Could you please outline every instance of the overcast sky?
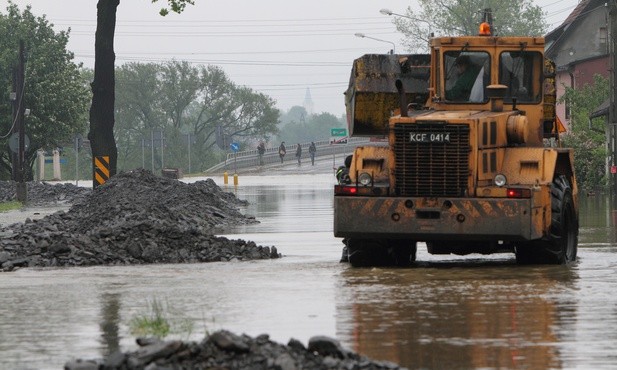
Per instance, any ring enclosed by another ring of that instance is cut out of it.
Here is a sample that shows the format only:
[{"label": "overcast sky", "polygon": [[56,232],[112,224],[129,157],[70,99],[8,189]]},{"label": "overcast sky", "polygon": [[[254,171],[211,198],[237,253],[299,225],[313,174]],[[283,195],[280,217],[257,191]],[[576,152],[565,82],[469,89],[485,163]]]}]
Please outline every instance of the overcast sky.
[{"label": "overcast sky", "polygon": [[[117,64],[128,62],[160,62],[173,59],[189,61],[196,64],[218,64],[236,84],[247,86],[275,98],[278,108],[284,111],[295,105],[303,105],[308,87],[312,98],[315,113],[328,112],[339,116],[345,113],[343,91],[346,89],[353,60],[366,53],[387,53],[394,46],[398,54],[406,52],[400,44],[401,34],[396,31],[391,17],[380,14],[379,9],[386,8],[403,15],[408,6],[417,7],[417,0],[314,0],[308,1],[286,0],[196,0],[196,6],[188,6],[184,13],[159,17],[158,10],[167,0],[152,5],[150,0],[121,0],[118,8],[115,47]],[[96,0],[14,0],[22,9],[30,4],[35,15],[45,15],[58,31],[71,28],[68,48],[75,53],[76,60],[88,67],[94,67],[94,33],[96,26]],[[547,14],[547,20],[551,29],[559,25],[575,7],[579,0],[534,0]],[[355,32],[381,40],[354,37]],[[0,0],[0,7],[4,13],[8,0]]]}]

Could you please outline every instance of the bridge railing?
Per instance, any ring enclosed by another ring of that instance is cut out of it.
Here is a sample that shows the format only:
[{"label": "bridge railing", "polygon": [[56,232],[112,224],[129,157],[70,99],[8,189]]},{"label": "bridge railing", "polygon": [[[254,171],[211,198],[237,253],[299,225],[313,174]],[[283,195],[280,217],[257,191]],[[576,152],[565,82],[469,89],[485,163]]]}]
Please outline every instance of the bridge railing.
[{"label": "bridge railing", "polygon": [[[234,170],[260,166],[259,159],[259,155],[257,149],[250,150],[233,153],[228,153],[226,160],[206,170],[206,174],[224,170]],[[369,143],[369,138],[349,138],[347,144],[330,144],[329,140],[315,141],[316,149],[316,157],[336,154],[351,153],[355,147],[361,144]],[[278,147],[267,148],[263,156],[263,165],[280,163],[280,158],[278,152]],[[295,156],[296,144],[290,144],[286,146],[287,148],[287,153],[284,158],[285,162],[290,161],[295,161]],[[302,150],[302,158],[310,158],[308,150],[310,143],[300,143]]]}]

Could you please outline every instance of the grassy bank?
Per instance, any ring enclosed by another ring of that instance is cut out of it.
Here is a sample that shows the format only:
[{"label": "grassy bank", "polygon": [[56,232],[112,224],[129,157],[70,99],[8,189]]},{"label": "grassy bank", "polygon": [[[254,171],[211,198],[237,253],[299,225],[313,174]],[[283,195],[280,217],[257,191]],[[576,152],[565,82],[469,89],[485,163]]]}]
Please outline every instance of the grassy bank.
[{"label": "grassy bank", "polygon": [[0,202],[0,212],[4,212],[13,210],[18,209],[22,207],[22,203],[18,201],[11,201],[9,202]]}]

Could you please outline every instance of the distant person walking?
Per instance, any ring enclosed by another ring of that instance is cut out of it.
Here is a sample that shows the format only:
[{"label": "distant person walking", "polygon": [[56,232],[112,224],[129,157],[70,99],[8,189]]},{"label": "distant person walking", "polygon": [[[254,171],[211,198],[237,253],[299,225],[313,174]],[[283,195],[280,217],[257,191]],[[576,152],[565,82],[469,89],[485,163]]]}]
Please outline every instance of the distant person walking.
[{"label": "distant person walking", "polygon": [[282,164],[284,160],[284,157],[286,154],[285,142],[283,140],[280,145],[278,151],[281,162]]},{"label": "distant person walking", "polygon": [[263,157],[266,151],[264,141],[260,142],[257,148],[259,159],[259,163],[260,165],[264,165]]},{"label": "distant person walking", "polygon": [[310,146],[309,147],[309,152],[311,160],[312,167],[313,165],[314,167],[314,163],[316,151],[316,146],[314,142],[311,142]]},{"label": "distant person walking", "polygon": [[301,166],[301,162],[302,148],[300,143],[298,143],[297,146],[296,152],[295,156],[297,157],[298,165],[299,166]]}]

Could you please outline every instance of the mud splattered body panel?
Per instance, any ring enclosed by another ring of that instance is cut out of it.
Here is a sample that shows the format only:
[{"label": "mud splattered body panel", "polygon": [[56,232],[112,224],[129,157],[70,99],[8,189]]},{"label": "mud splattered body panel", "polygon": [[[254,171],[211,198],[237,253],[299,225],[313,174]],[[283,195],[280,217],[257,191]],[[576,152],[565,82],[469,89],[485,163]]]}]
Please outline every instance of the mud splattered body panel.
[{"label": "mud splattered body panel", "polygon": [[543,209],[533,205],[533,199],[509,199],[497,198],[475,199],[447,198],[383,197],[354,197],[334,196],[334,234],[338,237],[381,238],[410,238],[416,240],[449,240],[455,238],[459,240],[532,240],[542,237],[542,227]]}]

